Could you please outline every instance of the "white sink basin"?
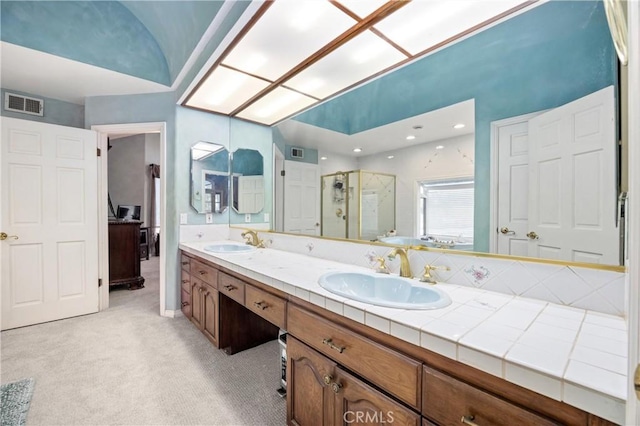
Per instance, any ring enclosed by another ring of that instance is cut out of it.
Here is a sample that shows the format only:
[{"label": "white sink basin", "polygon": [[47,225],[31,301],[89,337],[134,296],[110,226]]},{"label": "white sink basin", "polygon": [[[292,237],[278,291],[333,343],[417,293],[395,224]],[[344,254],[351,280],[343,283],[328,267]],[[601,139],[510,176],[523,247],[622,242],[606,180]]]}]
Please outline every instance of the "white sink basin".
[{"label": "white sink basin", "polygon": [[245,253],[250,252],[256,250],[256,247],[254,246],[244,244],[224,243],[214,243],[204,247],[204,250],[209,252],[216,253]]},{"label": "white sink basin", "polygon": [[410,279],[381,274],[375,274],[343,272],[331,272],[321,276],[318,281],[320,286],[332,293],[354,300],[380,306],[404,309],[413,309],[422,310],[442,308],[451,304],[451,299],[446,293],[435,287],[425,287]]}]

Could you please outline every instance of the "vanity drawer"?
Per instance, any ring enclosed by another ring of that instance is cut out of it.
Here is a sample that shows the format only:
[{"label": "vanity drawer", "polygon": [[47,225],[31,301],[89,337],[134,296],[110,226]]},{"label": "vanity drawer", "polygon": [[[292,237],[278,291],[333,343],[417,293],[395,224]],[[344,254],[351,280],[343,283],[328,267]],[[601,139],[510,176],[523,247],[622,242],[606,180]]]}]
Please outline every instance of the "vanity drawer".
[{"label": "vanity drawer", "polygon": [[245,283],[238,279],[225,273],[221,272],[218,279],[219,283],[218,289],[220,293],[234,300],[244,306],[245,298]]},{"label": "vanity drawer", "polygon": [[191,275],[203,281],[217,289],[218,277],[218,270],[212,267],[194,259],[191,259]]},{"label": "vanity drawer", "polygon": [[404,355],[328,321],[314,314],[309,313],[294,305],[289,302],[287,313],[287,329],[290,334],[306,343],[340,364],[365,377],[371,382],[390,393],[414,408],[420,410],[421,396],[421,363]]},{"label": "vanity drawer", "polygon": [[190,258],[187,256],[183,254],[181,254],[181,260],[180,258],[181,266],[182,270],[186,271],[188,274],[190,271]]},{"label": "vanity drawer", "polygon": [[245,285],[245,306],[249,309],[267,320],[282,329],[285,329],[286,301],[279,297],[249,285]]},{"label": "vanity drawer", "polygon": [[506,401],[440,372],[425,366],[423,374],[423,393],[422,414],[438,424],[458,424],[465,418],[479,425],[552,425],[556,424],[548,419]]},{"label": "vanity drawer", "polygon": [[191,293],[190,276],[189,272],[188,272],[183,269],[182,271],[181,269],[181,285],[182,291],[186,291],[189,295]]}]

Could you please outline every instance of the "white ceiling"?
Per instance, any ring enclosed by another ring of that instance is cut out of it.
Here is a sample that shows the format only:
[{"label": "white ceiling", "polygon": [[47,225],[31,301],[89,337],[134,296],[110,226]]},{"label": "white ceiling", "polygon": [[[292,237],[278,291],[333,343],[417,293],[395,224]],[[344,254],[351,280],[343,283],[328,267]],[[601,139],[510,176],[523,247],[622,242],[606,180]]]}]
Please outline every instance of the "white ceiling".
[{"label": "white ceiling", "polygon": [[[450,138],[475,132],[475,103],[472,99],[437,110],[398,121],[351,135],[345,134],[293,120],[287,120],[276,126],[280,131],[287,144],[347,156],[365,156],[377,153],[391,151],[421,144]],[[459,123],[465,124],[464,128],[454,130],[453,126]],[[362,148],[362,152],[356,153],[352,150],[357,147]],[[409,135],[414,135],[416,139],[410,140],[405,139]],[[417,125],[421,125],[423,129],[413,129]]]},{"label": "white ceiling", "polygon": [[29,93],[83,105],[86,97],[93,96],[165,92],[172,89],[164,85],[84,63],[79,62],[1,41],[0,46],[1,57],[0,66],[1,84],[3,88]]}]

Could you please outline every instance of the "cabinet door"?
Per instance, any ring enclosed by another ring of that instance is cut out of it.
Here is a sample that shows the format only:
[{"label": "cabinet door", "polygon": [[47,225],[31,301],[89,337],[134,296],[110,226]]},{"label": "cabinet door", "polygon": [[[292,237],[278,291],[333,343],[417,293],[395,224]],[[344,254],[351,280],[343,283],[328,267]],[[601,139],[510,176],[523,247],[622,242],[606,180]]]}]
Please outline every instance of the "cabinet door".
[{"label": "cabinet door", "polygon": [[205,284],[201,281],[192,276],[191,281],[191,295],[192,305],[191,320],[198,328],[202,330],[202,323],[203,301],[203,293],[205,289]]},{"label": "cabinet door", "polygon": [[205,289],[203,293],[202,330],[205,336],[218,348],[218,323],[219,319],[218,304],[218,292],[212,286],[205,284]]},{"label": "cabinet door", "polygon": [[334,425],[347,425],[351,424],[366,425],[380,425],[391,424],[421,426],[421,416],[410,409],[399,403],[338,367],[335,379],[331,386],[335,399]]},{"label": "cabinet door", "polygon": [[333,417],[334,395],[330,386],[334,379],[336,364],[330,360],[289,335],[287,342],[287,424],[291,425],[310,426],[323,425],[327,426],[333,424]]},{"label": "cabinet door", "polygon": [[191,294],[187,292],[183,287],[181,290],[181,309],[184,315],[189,319],[191,318],[192,309],[191,308]]}]

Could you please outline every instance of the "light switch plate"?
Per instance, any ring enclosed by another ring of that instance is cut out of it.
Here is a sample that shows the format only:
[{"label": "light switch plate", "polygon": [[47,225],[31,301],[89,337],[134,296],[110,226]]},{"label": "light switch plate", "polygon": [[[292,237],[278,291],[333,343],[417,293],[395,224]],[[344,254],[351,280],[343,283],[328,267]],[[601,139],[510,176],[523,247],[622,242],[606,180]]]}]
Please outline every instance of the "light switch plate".
[{"label": "light switch plate", "polygon": [[264,213],[264,222],[268,222],[270,221],[270,217],[269,213]]},{"label": "light switch plate", "polygon": [[251,222],[251,214],[245,214],[245,222],[247,223]]},{"label": "light switch plate", "polygon": [[188,222],[188,214],[186,213],[181,213],[180,216],[180,224],[187,224]]},{"label": "light switch plate", "polygon": [[207,213],[205,219],[207,224],[212,224],[213,222],[213,217],[212,213]]}]

